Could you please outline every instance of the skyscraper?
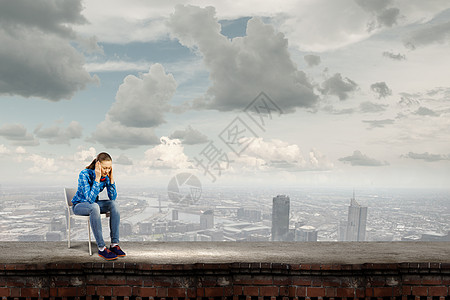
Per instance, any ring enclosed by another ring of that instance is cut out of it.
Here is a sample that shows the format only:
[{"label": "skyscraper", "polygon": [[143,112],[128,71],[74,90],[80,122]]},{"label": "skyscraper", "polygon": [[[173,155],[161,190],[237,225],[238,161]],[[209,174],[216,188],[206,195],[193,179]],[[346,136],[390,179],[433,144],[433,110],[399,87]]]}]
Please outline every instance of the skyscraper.
[{"label": "skyscraper", "polygon": [[289,230],[289,222],[290,204],[290,200],[288,196],[284,195],[278,195],[273,198],[272,217],[272,241],[287,241]]},{"label": "skyscraper", "polygon": [[346,241],[365,241],[366,226],[367,218],[367,207],[363,207],[355,200],[355,196],[353,192],[353,199],[352,197],[348,212],[348,218],[346,231],[345,238]]}]

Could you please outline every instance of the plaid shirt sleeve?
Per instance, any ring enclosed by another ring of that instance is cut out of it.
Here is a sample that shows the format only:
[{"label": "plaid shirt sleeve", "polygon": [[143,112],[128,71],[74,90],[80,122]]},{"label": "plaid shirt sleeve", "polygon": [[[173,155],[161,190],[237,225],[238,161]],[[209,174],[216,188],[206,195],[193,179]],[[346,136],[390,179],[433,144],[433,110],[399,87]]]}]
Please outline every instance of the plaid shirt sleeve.
[{"label": "plaid shirt sleeve", "polygon": [[109,176],[107,180],[107,185],[106,185],[108,196],[110,200],[115,200],[117,196],[116,186],[114,182],[114,184],[111,184],[110,181]]},{"label": "plaid shirt sleeve", "polygon": [[90,203],[94,203],[100,191],[100,184],[88,175],[90,174],[86,172],[81,172],[78,179],[78,189],[82,194],[86,200]]}]

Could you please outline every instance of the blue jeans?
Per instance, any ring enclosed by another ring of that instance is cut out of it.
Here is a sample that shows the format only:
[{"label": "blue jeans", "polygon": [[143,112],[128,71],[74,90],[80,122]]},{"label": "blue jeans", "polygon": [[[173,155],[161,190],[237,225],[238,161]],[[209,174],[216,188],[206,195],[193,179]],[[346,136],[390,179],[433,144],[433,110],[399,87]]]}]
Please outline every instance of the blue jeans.
[{"label": "blue jeans", "polygon": [[90,222],[93,233],[98,247],[101,248],[105,246],[105,243],[103,239],[102,230],[101,218],[100,214],[103,213],[110,212],[110,216],[109,220],[110,230],[111,243],[119,243],[119,233],[120,215],[118,205],[115,200],[102,200],[94,203],[84,202],[77,203],[73,208],[74,214],[79,215],[90,216]]}]

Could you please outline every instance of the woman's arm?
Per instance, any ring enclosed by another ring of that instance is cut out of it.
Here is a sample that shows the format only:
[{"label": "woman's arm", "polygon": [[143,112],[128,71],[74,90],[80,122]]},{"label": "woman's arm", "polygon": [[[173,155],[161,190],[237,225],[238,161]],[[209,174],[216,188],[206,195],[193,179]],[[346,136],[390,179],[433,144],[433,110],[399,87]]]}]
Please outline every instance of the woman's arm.
[{"label": "woman's arm", "polygon": [[111,169],[109,174],[108,175],[110,183],[110,184],[107,185],[107,190],[108,196],[110,200],[115,200],[117,196],[117,193],[115,183],[113,176],[113,169],[111,165]]}]

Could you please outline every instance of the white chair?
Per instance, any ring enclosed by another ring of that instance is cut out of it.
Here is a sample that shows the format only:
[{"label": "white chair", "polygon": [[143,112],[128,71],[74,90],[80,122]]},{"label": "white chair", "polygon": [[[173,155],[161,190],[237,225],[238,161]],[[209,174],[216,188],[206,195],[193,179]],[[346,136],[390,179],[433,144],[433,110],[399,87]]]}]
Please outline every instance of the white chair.
[{"label": "white chair", "polygon": [[[67,226],[68,236],[67,234],[68,242],[68,248],[70,248],[70,237],[71,221],[72,217],[74,219],[86,220],[87,222],[88,231],[89,239],[89,254],[92,255],[91,242],[91,235],[90,218],[89,216],[75,215],[73,212],[72,207],[73,205],[72,200],[76,193],[77,189],[71,188],[64,188],[65,201],[67,210]],[[102,213],[100,218],[104,218],[109,217],[110,213],[108,211],[107,213]]]}]

